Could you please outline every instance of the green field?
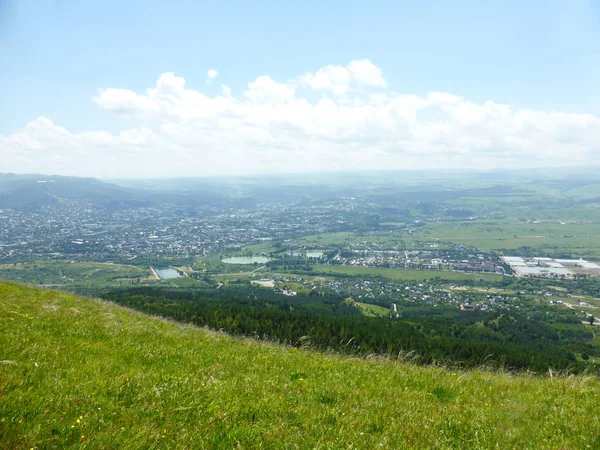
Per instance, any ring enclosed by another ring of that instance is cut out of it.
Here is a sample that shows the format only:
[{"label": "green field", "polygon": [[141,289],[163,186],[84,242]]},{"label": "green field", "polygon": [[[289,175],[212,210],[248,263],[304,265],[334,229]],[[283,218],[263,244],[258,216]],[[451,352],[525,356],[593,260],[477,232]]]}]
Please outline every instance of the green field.
[{"label": "green field", "polygon": [[306,294],[310,293],[311,289],[307,286],[304,284],[297,282],[291,282],[285,281],[287,282],[279,282],[277,283],[277,287],[284,288],[282,287],[287,286],[289,290],[295,291],[299,294]]},{"label": "green field", "polygon": [[0,280],[15,281],[34,284],[54,285],[63,289],[74,289],[80,287],[101,287],[110,286],[114,287],[129,286],[132,282],[151,283],[156,282],[149,268],[128,265],[104,263],[56,261],[44,262],[0,265]]},{"label": "green field", "polygon": [[300,239],[301,244],[312,246],[339,246],[360,244],[364,243],[385,244],[395,241],[406,239],[411,236],[406,231],[398,230],[391,232],[347,232],[325,233],[305,236]]},{"label": "green field", "polygon": [[488,281],[496,281],[502,279],[501,275],[485,273],[468,273],[453,271],[437,271],[415,270],[393,269],[373,267],[349,266],[319,265],[313,266],[313,273],[328,274],[340,274],[352,276],[379,276],[394,280],[412,280],[419,281],[437,278],[450,281],[461,281],[468,280],[477,281],[481,280]]},{"label": "green field", "polygon": [[[600,258],[600,221],[591,222],[587,219],[580,219],[582,223],[558,223],[558,219],[544,220],[539,223],[530,223],[514,218],[509,219],[488,220],[429,222],[422,226],[412,228],[410,233],[405,230],[398,229],[393,231],[366,233],[326,233],[302,237],[301,242],[306,245],[348,245],[366,243],[384,246],[393,242],[403,241],[410,248],[421,247],[420,243],[437,243],[439,249],[449,248],[447,243],[458,244],[483,250],[498,250],[507,252],[525,247],[529,247],[547,255],[572,255],[576,257]],[[566,221],[571,217],[565,212]]]},{"label": "green field", "polygon": [[600,444],[600,381],[592,376],[548,377],[494,373],[483,370],[453,371],[386,360],[349,358],[236,339],[220,334],[144,315],[103,302],[15,284],[0,284],[0,448],[20,449],[41,448],[137,449],[156,448],[364,448],[527,448],[544,449],[569,448],[598,448]]},{"label": "green field", "polygon": [[251,245],[245,247],[243,251],[234,253],[231,255],[237,256],[251,252],[255,254],[258,253],[268,253],[274,251],[276,248],[273,241],[265,241],[260,243]]},{"label": "green field", "polygon": [[323,233],[301,237],[299,241],[305,245],[312,246],[324,246],[339,245],[343,244],[347,242],[352,242],[355,238],[355,233],[349,232],[333,232],[329,233]]},{"label": "green field", "polygon": [[206,287],[207,285],[203,281],[197,280],[193,278],[184,276],[183,277],[167,280],[172,284],[178,287],[185,288],[193,288]]},{"label": "green field", "polygon": [[567,253],[576,256],[595,256],[600,257],[600,224],[594,223],[568,224],[562,225],[555,222],[527,223],[515,220],[508,220],[495,222],[466,221],[439,223],[429,223],[413,230],[414,239],[433,242],[446,241],[487,250],[509,250],[524,247],[531,247],[549,255]]},{"label": "green field", "polygon": [[237,274],[231,274],[215,275],[211,275],[211,279],[217,282],[228,282],[238,280],[247,280],[245,281],[258,277],[254,275],[246,273],[245,274],[241,273]]},{"label": "green field", "polygon": [[390,312],[390,309],[377,305],[367,303],[357,302],[356,303],[367,315],[388,316]]}]

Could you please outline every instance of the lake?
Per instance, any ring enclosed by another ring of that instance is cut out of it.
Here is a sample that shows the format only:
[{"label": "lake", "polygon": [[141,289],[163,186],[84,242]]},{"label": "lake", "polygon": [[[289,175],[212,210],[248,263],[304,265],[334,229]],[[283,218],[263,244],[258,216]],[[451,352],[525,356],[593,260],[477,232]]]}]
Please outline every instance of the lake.
[{"label": "lake", "polygon": [[155,268],[154,270],[160,278],[161,279],[172,279],[181,277],[180,273],[176,270],[171,268],[165,268],[159,269]]},{"label": "lake", "polygon": [[238,257],[234,257],[224,258],[221,262],[228,264],[252,264],[256,263],[260,264],[264,264],[268,262],[269,258],[262,256],[242,256]]}]

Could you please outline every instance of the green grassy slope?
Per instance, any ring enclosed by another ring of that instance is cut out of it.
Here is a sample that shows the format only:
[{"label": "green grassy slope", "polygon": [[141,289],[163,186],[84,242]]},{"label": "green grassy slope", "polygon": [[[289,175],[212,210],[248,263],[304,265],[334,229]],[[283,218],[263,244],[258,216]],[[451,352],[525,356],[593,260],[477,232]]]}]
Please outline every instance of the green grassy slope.
[{"label": "green grassy slope", "polygon": [[235,339],[224,335],[147,316],[106,303],[47,290],[5,283],[0,284],[0,448],[329,448],[598,448],[600,444],[600,383],[597,378],[579,376],[554,378],[490,373],[482,370],[459,372],[382,360],[353,359]]}]

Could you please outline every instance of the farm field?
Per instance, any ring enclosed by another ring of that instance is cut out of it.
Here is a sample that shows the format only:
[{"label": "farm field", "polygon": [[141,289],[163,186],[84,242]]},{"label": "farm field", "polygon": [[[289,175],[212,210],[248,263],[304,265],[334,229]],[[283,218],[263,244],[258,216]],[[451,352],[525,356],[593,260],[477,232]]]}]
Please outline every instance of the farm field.
[{"label": "farm field", "polygon": [[127,286],[138,280],[143,283],[154,283],[156,280],[148,267],[143,267],[118,264],[82,262],[50,261],[46,262],[15,264],[8,264],[0,265],[0,280],[16,281],[24,283],[49,285],[66,289],[81,286],[97,287],[102,286]]},{"label": "farm field", "polygon": [[299,238],[299,241],[305,245],[310,246],[328,246],[332,245],[341,244],[352,241],[355,237],[356,233],[348,232],[332,232],[330,233],[323,233],[312,235],[304,236]]},{"label": "farm field", "polygon": [[501,275],[485,273],[469,273],[450,271],[437,271],[415,270],[393,269],[373,267],[349,266],[317,265],[313,266],[313,273],[328,274],[339,274],[353,276],[379,276],[395,280],[415,280],[417,281],[438,278],[449,281],[468,280],[479,281],[477,280],[492,281],[496,281],[502,279]]},{"label": "farm field", "polygon": [[595,256],[600,258],[600,224],[593,223],[567,224],[563,225],[556,223],[524,223],[516,221],[494,222],[483,223],[476,221],[459,221],[461,222],[429,223],[413,230],[414,237],[423,241],[437,242],[444,241],[479,248],[485,250],[511,250],[523,247],[530,247],[537,250],[541,253],[550,255],[567,253],[576,256],[586,257]]}]

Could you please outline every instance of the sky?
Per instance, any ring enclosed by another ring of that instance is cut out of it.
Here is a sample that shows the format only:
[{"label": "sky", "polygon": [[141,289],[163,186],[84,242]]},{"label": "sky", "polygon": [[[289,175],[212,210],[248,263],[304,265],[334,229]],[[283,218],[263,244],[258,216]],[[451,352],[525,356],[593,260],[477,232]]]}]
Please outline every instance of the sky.
[{"label": "sky", "polygon": [[93,176],[101,178],[153,178],[391,169],[398,170],[449,168],[478,169],[600,165],[600,0],[457,1],[259,1],[105,0],[101,2],[66,0],[0,0],[0,172]]}]

